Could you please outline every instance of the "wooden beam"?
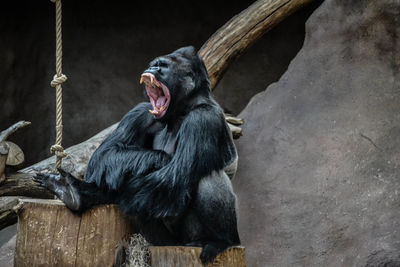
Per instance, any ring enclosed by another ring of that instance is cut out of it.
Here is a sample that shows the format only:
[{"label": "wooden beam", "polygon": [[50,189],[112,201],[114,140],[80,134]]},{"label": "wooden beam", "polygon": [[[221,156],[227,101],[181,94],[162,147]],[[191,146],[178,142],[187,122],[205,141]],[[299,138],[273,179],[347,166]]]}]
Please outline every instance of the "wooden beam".
[{"label": "wooden beam", "polygon": [[205,63],[210,77],[211,85],[212,90],[216,86],[231,63],[241,55],[263,35],[287,17],[313,0],[258,0],[239,14],[235,16],[210,37],[206,43],[202,47],[199,52]]}]

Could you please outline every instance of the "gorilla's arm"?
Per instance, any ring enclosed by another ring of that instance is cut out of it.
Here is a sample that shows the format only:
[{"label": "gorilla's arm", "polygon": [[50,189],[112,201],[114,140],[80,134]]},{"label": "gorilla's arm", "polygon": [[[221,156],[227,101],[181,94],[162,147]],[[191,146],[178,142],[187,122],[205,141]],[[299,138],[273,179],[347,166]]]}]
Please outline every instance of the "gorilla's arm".
[{"label": "gorilla's arm", "polygon": [[94,182],[100,187],[107,185],[109,189],[114,190],[118,189],[127,177],[132,178],[145,176],[152,171],[157,170],[164,166],[171,160],[171,156],[163,151],[151,149],[151,144],[153,131],[157,131],[157,123],[148,111],[152,106],[148,103],[141,103],[125,115],[116,129],[100,146],[94,153],[89,162],[85,178],[85,181],[89,183]]},{"label": "gorilla's arm", "polygon": [[185,209],[194,193],[201,178],[208,175],[213,171],[217,171],[221,170],[236,158],[236,151],[225,122],[222,112],[217,107],[210,105],[203,105],[189,113],[184,120],[177,135],[177,145],[175,153],[171,161],[166,165],[160,169],[138,179],[131,179],[123,186],[124,190],[120,199],[120,205],[125,212],[132,215],[147,215],[155,218],[171,216],[177,216]]}]

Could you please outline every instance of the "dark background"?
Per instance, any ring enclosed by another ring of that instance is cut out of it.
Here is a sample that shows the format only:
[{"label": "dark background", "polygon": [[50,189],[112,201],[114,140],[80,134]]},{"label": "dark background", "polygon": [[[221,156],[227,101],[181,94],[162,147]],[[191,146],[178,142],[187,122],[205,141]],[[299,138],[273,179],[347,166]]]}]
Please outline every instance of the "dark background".
[{"label": "dark background", "polygon": [[[254,1],[111,1],[88,1],[66,0],[63,4],[63,71],[69,78],[63,85],[64,132],[63,145],[67,147],[85,140],[118,120],[130,109],[140,101],[148,101],[144,98],[143,89],[138,83],[141,72],[154,57],[171,52],[182,46],[193,45],[198,49],[215,31],[236,14],[250,5]],[[21,146],[26,155],[26,166],[50,156],[49,148],[55,141],[55,90],[49,84],[55,72],[55,23],[54,4],[48,0],[34,1],[8,1],[0,10],[0,130],[5,129],[19,120],[31,121],[32,125],[14,134],[10,139]],[[322,1],[318,1],[293,15],[263,37],[229,69],[215,91],[216,98],[225,109],[237,114],[243,109],[254,94],[263,90],[270,84],[278,80],[301,47],[304,39],[304,23],[311,13]]]}]

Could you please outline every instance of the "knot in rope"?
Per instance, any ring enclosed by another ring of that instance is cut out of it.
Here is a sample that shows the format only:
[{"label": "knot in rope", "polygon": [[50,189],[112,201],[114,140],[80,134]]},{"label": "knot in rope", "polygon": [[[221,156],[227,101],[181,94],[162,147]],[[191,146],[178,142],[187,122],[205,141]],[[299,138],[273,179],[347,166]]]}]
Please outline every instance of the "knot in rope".
[{"label": "knot in rope", "polygon": [[56,73],[56,75],[54,75],[53,79],[50,84],[52,87],[56,87],[57,85],[61,85],[63,83],[67,80],[67,76],[63,74],[62,73],[59,77]]},{"label": "knot in rope", "polygon": [[55,154],[58,157],[56,158],[60,158],[60,159],[65,157],[68,155],[64,152],[64,148],[60,145],[56,144],[52,146],[51,145],[50,152]]}]

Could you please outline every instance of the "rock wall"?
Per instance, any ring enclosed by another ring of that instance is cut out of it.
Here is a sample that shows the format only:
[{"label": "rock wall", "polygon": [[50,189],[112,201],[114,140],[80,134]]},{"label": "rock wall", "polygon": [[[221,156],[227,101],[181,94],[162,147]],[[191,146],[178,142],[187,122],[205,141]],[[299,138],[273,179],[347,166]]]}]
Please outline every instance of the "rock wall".
[{"label": "rock wall", "polygon": [[400,154],[400,2],[391,0],[326,0],[310,17],[306,25],[306,37],[304,45],[279,81],[254,97],[240,115],[246,122],[243,129],[244,135],[237,143],[240,158],[238,174],[233,182],[240,201],[240,233],[247,252],[248,266],[366,266],[400,266],[399,256],[400,246],[400,182],[399,178]]}]

